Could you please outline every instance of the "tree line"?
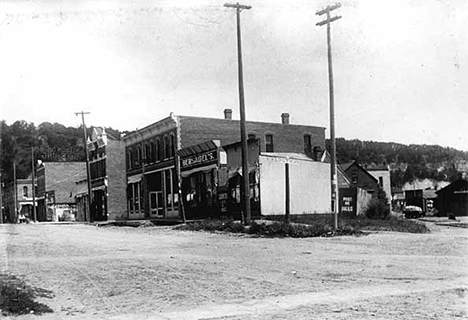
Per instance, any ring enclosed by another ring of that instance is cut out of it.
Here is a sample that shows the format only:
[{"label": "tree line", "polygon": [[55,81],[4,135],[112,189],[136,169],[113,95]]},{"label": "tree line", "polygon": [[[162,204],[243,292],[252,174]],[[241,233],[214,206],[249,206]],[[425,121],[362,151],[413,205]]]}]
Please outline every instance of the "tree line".
[{"label": "tree line", "polygon": [[[389,165],[391,170],[391,176],[393,187],[400,187],[406,183],[414,180],[427,178],[439,181],[453,181],[458,178],[461,164],[468,168],[468,152],[460,151],[456,149],[434,145],[408,145],[390,142],[361,141],[357,139],[349,140],[342,138],[336,138],[337,159],[338,163],[342,164],[356,160],[359,164],[372,165]],[[32,152],[34,152],[34,158],[46,161],[85,161],[85,156],[82,127],[66,127],[62,124],[46,122],[36,126],[32,123],[20,119],[9,126],[3,119],[0,123],[1,153],[0,168],[3,182],[13,181],[13,162],[16,162],[16,176],[20,179],[25,179],[31,174],[32,162]],[[122,132],[112,128],[105,128],[107,133],[118,139],[120,138]],[[88,128],[88,135],[92,133],[92,128]],[[327,139],[327,150],[331,142]]]},{"label": "tree line", "polygon": [[[460,171],[468,165],[468,152],[461,151],[453,148],[443,147],[436,145],[419,145],[413,144],[407,145],[398,143],[390,142],[362,141],[357,139],[347,140],[344,138],[336,138],[337,159],[338,163],[346,163],[355,160],[360,164],[367,165],[389,165],[391,172],[392,187],[402,187],[405,183],[418,179],[433,179],[439,181],[447,181],[452,182],[459,178]],[[329,150],[330,141],[327,139],[327,149]]]},{"label": "tree line", "polygon": [[[34,154],[34,160],[51,161],[85,161],[84,136],[83,127],[67,127],[61,124],[57,123],[44,122],[37,126],[30,122],[19,120],[9,126],[3,119],[0,123],[0,144],[1,158],[0,163],[1,181],[7,183],[13,181],[13,163],[15,163],[17,179],[25,179],[30,176],[32,169],[32,158]],[[106,128],[106,132],[117,138],[120,138],[120,132],[111,128]],[[87,135],[91,134],[93,128],[88,128]]]}]

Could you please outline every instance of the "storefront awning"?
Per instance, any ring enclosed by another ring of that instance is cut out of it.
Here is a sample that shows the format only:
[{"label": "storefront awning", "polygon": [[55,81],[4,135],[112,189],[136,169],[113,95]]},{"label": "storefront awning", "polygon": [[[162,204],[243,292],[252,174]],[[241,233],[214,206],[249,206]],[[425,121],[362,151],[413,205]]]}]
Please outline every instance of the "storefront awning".
[{"label": "storefront awning", "polygon": [[196,172],[207,172],[213,169],[215,169],[217,168],[217,164],[216,163],[205,166],[195,168],[190,170],[182,171],[181,174],[182,177],[187,177]]},{"label": "storefront awning", "polygon": [[136,183],[140,181],[141,181],[142,177],[142,174],[138,174],[136,175],[130,176],[127,178],[128,184],[131,184]]}]

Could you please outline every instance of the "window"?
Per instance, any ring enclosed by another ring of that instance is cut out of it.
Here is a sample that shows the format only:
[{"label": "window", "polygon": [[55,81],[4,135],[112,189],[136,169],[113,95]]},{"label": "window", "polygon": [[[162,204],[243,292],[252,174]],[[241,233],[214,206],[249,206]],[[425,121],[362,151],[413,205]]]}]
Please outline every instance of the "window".
[{"label": "window", "polygon": [[171,142],[170,140],[171,150],[171,157],[174,157],[175,155],[175,151],[176,147],[175,142],[175,137],[176,136],[172,135],[170,137]]},{"label": "window", "polygon": [[268,134],[266,135],[265,136],[266,152],[272,152],[274,151],[273,136],[272,134]]},{"label": "window", "polygon": [[382,188],[383,186],[383,177],[380,176],[379,179],[379,184]]},{"label": "window", "polygon": [[304,135],[304,153],[307,154],[311,154],[312,152],[311,139],[311,135]]},{"label": "window", "polygon": [[132,149],[128,150],[127,155],[127,168],[130,169],[133,167],[133,161],[132,150],[130,150]]},{"label": "window", "polygon": [[28,196],[28,188],[29,187],[25,186],[23,188],[23,197],[27,198]]},{"label": "window", "polygon": [[164,136],[164,159],[166,159],[170,157],[170,140],[168,136]]},{"label": "window", "polygon": [[156,161],[160,161],[162,158],[162,151],[161,144],[159,139],[157,139],[155,143],[155,147]]},{"label": "window", "polygon": [[252,133],[251,133],[249,134],[248,135],[248,139],[250,140],[251,139],[255,139],[256,137],[256,135]]},{"label": "window", "polygon": [[352,176],[352,182],[353,184],[357,184],[358,182],[358,178],[356,173],[353,173]]}]

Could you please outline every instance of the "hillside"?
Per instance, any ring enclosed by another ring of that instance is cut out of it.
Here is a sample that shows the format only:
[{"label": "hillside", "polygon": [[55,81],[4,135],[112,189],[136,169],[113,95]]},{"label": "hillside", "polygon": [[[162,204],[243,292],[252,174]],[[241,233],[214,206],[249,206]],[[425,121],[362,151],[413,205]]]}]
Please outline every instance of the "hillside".
[{"label": "hillside", "polygon": [[[371,165],[376,164],[385,164],[390,166],[391,170],[393,187],[402,187],[405,183],[418,179],[433,179],[437,181],[453,181],[457,179],[460,172],[468,172],[468,153],[454,149],[433,145],[406,145],[397,143],[354,140],[347,140],[343,138],[336,139],[338,163],[344,163],[356,160],[361,164]],[[17,178],[27,178],[31,172],[31,151],[34,147],[34,158],[49,161],[84,161],[83,134],[83,127],[66,127],[60,124],[46,122],[36,126],[32,123],[21,120],[9,125],[4,121],[0,121],[1,147],[0,145],[2,181],[11,181],[13,177],[13,160],[17,162]],[[107,132],[118,139],[122,135],[120,131],[110,128],[106,128]],[[88,127],[88,135],[92,129]],[[326,146],[329,150],[329,140]]]},{"label": "hillside", "polygon": [[[16,175],[18,179],[27,178],[31,172],[32,163],[31,158],[33,149],[35,161],[39,159],[46,161],[85,161],[85,155],[83,141],[83,127],[66,127],[58,123],[54,123],[44,122],[37,126],[31,123],[21,120],[9,125],[4,121],[0,121],[0,131],[1,143],[0,147],[1,155],[0,169],[2,173],[2,182],[8,182],[13,180],[13,162],[16,162]],[[106,128],[107,132],[118,138],[120,137],[120,132],[111,128]],[[88,134],[92,132],[92,128],[88,128]]]},{"label": "hillside", "polygon": [[[349,140],[342,138],[336,138],[337,159],[338,163],[344,163],[356,160],[361,164],[374,165],[389,165],[391,170],[392,187],[401,187],[406,183],[418,179],[432,179],[438,181],[453,181],[458,178],[460,172],[468,172],[468,152],[464,152],[453,148],[442,147],[437,145],[407,145],[389,142],[362,141],[357,139]],[[329,142],[327,139],[327,147],[329,150]]]}]

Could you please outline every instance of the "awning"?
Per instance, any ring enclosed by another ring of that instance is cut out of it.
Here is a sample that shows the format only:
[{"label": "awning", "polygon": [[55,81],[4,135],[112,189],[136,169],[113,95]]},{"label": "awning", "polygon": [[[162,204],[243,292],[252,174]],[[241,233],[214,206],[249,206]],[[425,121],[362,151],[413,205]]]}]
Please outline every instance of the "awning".
[{"label": "awning", "polygon": [[217,168],[217,164],[215,163],[216,164],[211,164],[206,166],[194,168],[194,169],[183,171],[181,171],[181,176],[183,177],[187,177],[196,172],[207,172],[213,169],[215,169]]},{"label": "awning", "polygon": [[142,174],[138,174],[136,175],[135,175],[127,177],[127,183],[130,184],[136,183],[141,181],[142,177]]}]

